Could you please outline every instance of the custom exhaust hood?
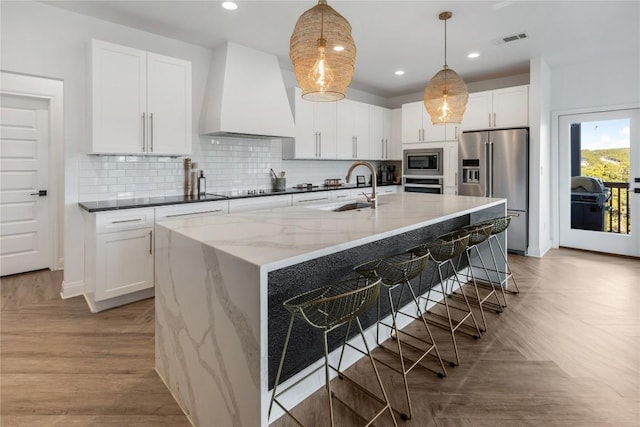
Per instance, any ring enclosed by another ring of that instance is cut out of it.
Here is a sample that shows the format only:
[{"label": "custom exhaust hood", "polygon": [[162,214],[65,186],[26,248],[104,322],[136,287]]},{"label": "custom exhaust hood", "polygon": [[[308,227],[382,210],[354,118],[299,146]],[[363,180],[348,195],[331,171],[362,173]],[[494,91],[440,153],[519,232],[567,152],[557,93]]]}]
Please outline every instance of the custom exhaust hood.
[{"label": "custom exhaust hood", "polygon": [[208,78],[200,123],[200,135],[209,136],[230,136],[248,138],[270,139],[295,137],[295,125],[277,58],[272,55],[233,43],[227,42],[214,50]]}]

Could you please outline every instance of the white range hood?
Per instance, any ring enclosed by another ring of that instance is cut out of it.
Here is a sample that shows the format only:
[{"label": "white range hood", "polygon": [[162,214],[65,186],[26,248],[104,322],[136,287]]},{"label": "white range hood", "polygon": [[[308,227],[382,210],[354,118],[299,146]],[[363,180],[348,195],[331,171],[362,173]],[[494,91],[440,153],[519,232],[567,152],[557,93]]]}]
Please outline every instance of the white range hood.
[{"label": "white range hood", "polygon": [[295,137],[295,126],[282,75],[277,58],[272,55],[233,43],[228,42],[214,49],[200,121],[200,135],[231,136],[266,139]]}]

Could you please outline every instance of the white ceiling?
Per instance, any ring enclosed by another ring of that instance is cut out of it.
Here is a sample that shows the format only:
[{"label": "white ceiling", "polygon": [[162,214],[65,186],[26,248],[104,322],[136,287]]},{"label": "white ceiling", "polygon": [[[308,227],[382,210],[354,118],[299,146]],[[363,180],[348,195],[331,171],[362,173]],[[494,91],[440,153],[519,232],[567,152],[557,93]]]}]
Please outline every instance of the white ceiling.
[{"label": "white ceiling", "polygon": [[[428,81],[444,64],[444,23],[438,20],[438,13],[447,10],[454,12],[447,24],[447,63],[468,82],[480,81],[528,72],[529,58],[542,56],[551,67],[596,58],[605,59],[612,54],[640,55],[640,1],[406,1],[366,1],[328,0],[330,4],[351,23],[357,50],[356,68],[352,87],[389,98],[423,90]],[[226,11],[220,7],[221,1],[58,1],[43,1],[51,5],[202,46],[211,47],[228,40],[274,54],[278,57],[283,68],[292,69],[288,56],[289,38],[299,15],[314,5],[315,1],[237,1],[239,8],[235,11]],[[525,32],[529,38],[504,44],[496,44],[495,39]],[[471,61],[465,57],[470,51],[478,51],[482,56]],[[403,69],[407,73],[399,78],[393,74],[396,69]]]}]

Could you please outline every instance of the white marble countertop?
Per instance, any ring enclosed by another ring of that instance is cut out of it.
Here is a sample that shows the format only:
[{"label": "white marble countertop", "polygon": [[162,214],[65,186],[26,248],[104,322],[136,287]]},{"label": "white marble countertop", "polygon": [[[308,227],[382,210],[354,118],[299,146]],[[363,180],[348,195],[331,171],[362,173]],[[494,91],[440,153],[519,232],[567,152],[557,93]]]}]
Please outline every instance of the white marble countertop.
[{"label": "white marble countertop", "polygon": [[423,194],[402,192],[380,197],[378,208],[336,212],[327,209],[332,206],[341,206],[349,201],[316,205],[299,206],[160,222],[155,225],[174,231],[258,266],[265,267],[270,271],[285,267],[402,233],[503,203],[504,199],[463,196]]}]

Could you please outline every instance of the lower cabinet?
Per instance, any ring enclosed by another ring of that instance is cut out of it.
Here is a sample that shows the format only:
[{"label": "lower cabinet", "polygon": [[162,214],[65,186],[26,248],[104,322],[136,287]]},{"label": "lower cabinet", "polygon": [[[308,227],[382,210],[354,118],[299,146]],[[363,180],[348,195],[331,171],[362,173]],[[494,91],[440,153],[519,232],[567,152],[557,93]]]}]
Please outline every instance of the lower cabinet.
[{"label": "lower cabinet", "polygon": [[136,209],[119,212],[85,213],[85,284],[84,295],[92,311],[95,312],[153,296],[154,276],[154,243],[153,238],[154,208]]}]

